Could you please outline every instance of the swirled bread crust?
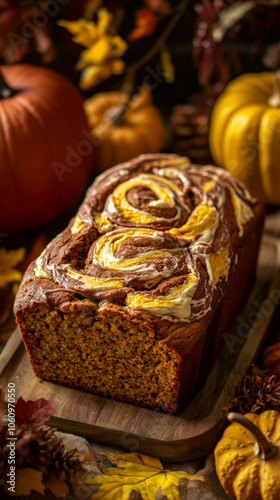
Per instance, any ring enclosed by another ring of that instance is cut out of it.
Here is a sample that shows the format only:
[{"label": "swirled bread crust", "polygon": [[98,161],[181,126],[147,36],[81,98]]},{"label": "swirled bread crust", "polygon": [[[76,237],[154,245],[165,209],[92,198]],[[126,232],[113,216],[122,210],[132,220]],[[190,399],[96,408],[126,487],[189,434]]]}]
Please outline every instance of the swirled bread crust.
[{"label": "swirled bread crust", "polygon": [[[56,251],[61,247],[61,235],[52,243],[37,260],[34,270],[35,276],[40,279],[50,279],[59,286],[93,300],[115,302],[129,308],[144,311],[168,320],[192,322],[203,318],[211,308],[215,289],[220,280],[227,281],[229,269],[234,258],[234,251],[246,225],[254,217],[253,206],[255,202],[244,188],[232,177],[223,170],[210,166],[202,167],[190,164],[188,158],[162,156],[158,157],[142,157],[130,164],[121,165],[100,176],[89,191],[70,229],[73,242],[82,233],[91,231],[94,239],[89,249],[88,256],[82,269]],[[63,250],[69,243],[68,239],[62,246]],[[202,269],[206,275],[202,280]]]},{"label": "swirled bread crust", "polygon": [[217,351],[224,332],[230,325],[244,299],[255,268],[263,222],[262,207],[241,184],[225,171],[216,167],[192,165],[188,159],[172,155],[144,155],[107,171],[98,178],[89,190],[76,216],[64,231],[53,240],[38,259],[29,266],[16,297],[14,310],[33,369],[38,377],[108,397],[148,407],[174,412],[192,396],[203,371],[209,365],[213,351]]}]

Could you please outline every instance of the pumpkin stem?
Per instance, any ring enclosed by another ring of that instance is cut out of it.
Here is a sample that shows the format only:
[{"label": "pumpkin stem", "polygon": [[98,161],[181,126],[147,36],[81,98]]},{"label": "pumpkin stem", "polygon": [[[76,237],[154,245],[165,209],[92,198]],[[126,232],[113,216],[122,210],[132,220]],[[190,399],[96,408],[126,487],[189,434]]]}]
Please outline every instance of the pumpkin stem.
[{"label": "pumpkin stem", "polygon": [[275,89],[273,93],[270,98],[269,97],[268,104],[272,107],[280,107],[280,70],[279,70],[274,73],[275,81]]},{"label": "pumpkin stem", "polygon": [[278,446],[267,439],[258,427],[250,420],[243,415],[235,412],[230,412],[227,416],[228,420],[232,422],[236,422],[240,424],[250,431],[256,440],[257,441],[255,446],[254,453],[256,457],[263,460],[267,460],[273,458],[276,454],[278,450]]},{"label": "pumpkin stem", "polygon": [[16,94],[17,92],[10,87],[6,81],[1,71],[0,72],[0,100],[2,99],[9,98]]},{"label": "pumpkin stem", "polygon": [[132,100],[138,91],[139,90],[136,86],[128,96],[124,104],[117,106],[115,106],[111,108],[106,112],[105,117],[106,122],[113,126],[116,126],[122,123],[122,121],[127,111]]}]

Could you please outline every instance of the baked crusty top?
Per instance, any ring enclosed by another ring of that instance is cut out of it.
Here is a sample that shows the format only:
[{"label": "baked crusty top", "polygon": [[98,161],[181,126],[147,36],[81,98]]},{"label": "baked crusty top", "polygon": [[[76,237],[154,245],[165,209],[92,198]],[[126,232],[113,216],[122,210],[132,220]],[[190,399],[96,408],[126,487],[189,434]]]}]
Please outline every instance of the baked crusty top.
[{"label": "baked crusty top", "polygon": [[191,164],[189,159],[172,155],[143,155],[129,162],[117,166],[100,175],[88,191],[75,219],[71,221],[67,229],[55,238],[32,266],[25,280],[39,282],[46,279],[52,284],[51,288],[80,295],[98,304],[102,301],[120,305],[129,310],[139,310],[175,322],[192,322],[202,319],[211,309],[213,296],[217,297],[217,286],[223,294],[231,266],[235,264],[236,253],[239,246],[252,230],[257,201],[253,199],[243,185],[224,170],[211,166],[200,166]]}]

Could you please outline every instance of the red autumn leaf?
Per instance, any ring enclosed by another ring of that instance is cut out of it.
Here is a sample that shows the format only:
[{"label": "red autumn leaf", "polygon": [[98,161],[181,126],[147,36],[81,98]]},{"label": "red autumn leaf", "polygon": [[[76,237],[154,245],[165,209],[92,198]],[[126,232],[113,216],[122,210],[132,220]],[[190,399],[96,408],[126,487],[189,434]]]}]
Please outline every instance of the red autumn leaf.
[{"label": "red autumn leaf", "polygon": [[43,398],[34,401],[30,400],[26,402],[22,397],[19,397],[15,406],[16,421],[19,425],[24,423],[28,424],[32,424],[33,426],[37,426],[45,424],[45,423],[52,414],[56,413],[56,411],[53,407],[53,401],[48,401]]},{"label": "red autumn leaf", "polygon": [[17,269],[24,273],[27,268],[31,262],[37,258],[42,252],[45,248],[47,243],[46,238],[46,233],[41,233],[38,237],[34,242],[30,251],[26,256],[22,262],[17,266]]},{"label": "red autumn leaf", "polygon": [[148,8],[143,8],[136,11],[135,18],[136,16],[135,22],[136,26],[128,36],[128,40],[132,42],[152,34],[158,24],[159,20],[155,14]]}]

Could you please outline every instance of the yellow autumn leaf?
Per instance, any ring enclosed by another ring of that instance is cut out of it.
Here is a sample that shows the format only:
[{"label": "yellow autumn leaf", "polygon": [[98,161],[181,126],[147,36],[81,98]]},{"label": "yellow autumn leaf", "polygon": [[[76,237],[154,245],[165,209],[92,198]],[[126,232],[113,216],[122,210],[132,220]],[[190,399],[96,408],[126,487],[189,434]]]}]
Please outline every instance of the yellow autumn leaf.
[{"label": "yellow autumn leaf", "polygon": [[96,42],[92,47],[81,52],[79,61],[77,64],[77,69],[81,70],[90,65],[105,65],[106,62],[110,60],[112,51],[109,37],[105,37],[99,38]]},{"label": "yellow autumn leaf", "polygon": [[59,26],[63,27],[69,31],[73,35],[73,40],[74,42],[83,46],[87,48],[91,47],[96,41],[99,37],[99,33],[96,25],[93,21],[86,19],[82,18],[75,21],[60,20],[56,22]]},{"label": "yellow autumn leaf", "polygon": [[80,88],[83,90],[87,90],[94,86],[98,85],[100,83],[105,79],[110,77],[112,73],[111,69],[111,65],[104,66],[102,65],[100,66],[89,66],[84,69],[81,75],[80,82]]},{"label": "yellow autumn leaf", "polygon": [[66,480],[54,478],[46,478],[45,483],[46,487],[58,498],[60,498],[65,495],[69,494],[69,489],[65,481]]},{"label": "yellow autumn leaf", "polygon": [[179,495],[178,486],[181,479],[205,481],[202,476],[190,475],[183,471],[170,471],[164,469],[159,459],[147,456],[135,452],[122,455],[111,453],[106,453],[102,455],[112,464],[112,467],[101,467],[106,475],[101,475],[85,480],[85,484],[96,484],[100,485],[98,491],[91,496],[91,500],[129,500],[132,491],[141,494],[143,500],[154,500],[158,491],[169,500],[179,500]]},{"label": "yellow autumn leaf", "polygon": [[100,36],[104,35],[105,34],[114,34],[115,32],[113,17],[112,13],[107,10],[106,8],[101,8],[103,9],[99,9],[97,13],[98,19],[97,25]]},{"label": "yellow autumn leaf", "polygon": [[117,34],[114,22],[113,16],[105,7],[97,10],[97,22],[83,18],[76,21],[70,21],[60,20],[58,24],[64,27],[74,35],[73,40],[86,48],[80,54],[79,60],[76,65],[76,69],[81,71],[80,87],[84,90],[86,90],[97,85],[114,74],[121,74],[125,68],[125,63],[120,57],[124,54],[128,46],[126,42]]},{"label": "yellow autumn leaf", "polygon": [[111,41],[113,48],[114,57],[117,58],[123,55],[126,51],[128,47],[128,44],[118,35],[112,37]]},{"label": "yellow autumn leaf", "polygon": [[124,70],[125,66],[124,62],[120,59],[115,59],[117,60],[113,60],[111,64],[112,64],[112,73],[116,75],[117,75],[121,74]]},{"label": "yellow autumn leaf", "polygon": [[114,59],[109,61],[105,64],[95,65],[88,65],[82,70],[80,81],[80,85],[81,89],[86,90],[101,83],[103,80],[109,78],[113,74],[117,75],[123,73],[125,66],[124,62],[120,59]]},{"label": "yellow autumn leaf", "polygon": [[15,485],[16,495],[30,495],[31,491],[33,490],[44,495],[45,487],[42,481],[43,476],[43,472],[38,471],[31,468],[23,468],[21,469],[16,469],[15,480]]},{"label": "yellow autumn leaf", "polygon": [[171,84],[174,83],[175,79],[175,71],[174,66],[172,62],[170,53],[166,46],[163,46],[161,50],[161,65],[164,73],[164,77],[167,83]]},{"label": "yellow autumn leaf", "polygon": [[20,248],[16,250],[12,250],[8,251],[4,248],[0,248],[0,287],[4,287],[9,283],[16,282],[20,282],[22,278],[22,273],[18,270],[14,268],[24,259],[25,252],[26,252],[25,248]]}]

